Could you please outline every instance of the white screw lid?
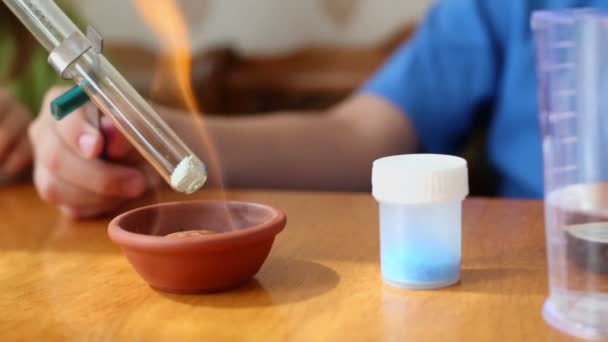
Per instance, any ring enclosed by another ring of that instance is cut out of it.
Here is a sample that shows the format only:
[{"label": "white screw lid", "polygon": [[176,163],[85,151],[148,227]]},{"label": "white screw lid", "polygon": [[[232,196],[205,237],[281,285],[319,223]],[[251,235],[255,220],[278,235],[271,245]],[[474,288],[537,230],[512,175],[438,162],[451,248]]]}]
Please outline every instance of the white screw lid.
[{"label": "white screw lid", "polygon": [[380,158],[373,163],[372,180],[372,194],[380,202],[410,205],[439,203],[443,202],[463,200],[469,194],[467,161],[461,158],[452,156],[431,154],[412,154]]}]

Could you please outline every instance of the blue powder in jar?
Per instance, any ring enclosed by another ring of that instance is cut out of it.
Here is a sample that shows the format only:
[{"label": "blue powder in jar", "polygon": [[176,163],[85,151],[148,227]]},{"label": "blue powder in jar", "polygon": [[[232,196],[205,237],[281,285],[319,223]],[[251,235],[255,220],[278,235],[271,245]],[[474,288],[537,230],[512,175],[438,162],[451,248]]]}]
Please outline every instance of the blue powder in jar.
[{"label": "blue powder in jar", "polygon": [[452,251],[440,248],[431,244],[419,243],[421,244],[409,244],[400,248],[396,246],[388,246],[382,250],[382,272],[384,277],[391,282],[406,285],[420,285],[447,282],[457,279],[460,275],[461,263],[460,257]]}]

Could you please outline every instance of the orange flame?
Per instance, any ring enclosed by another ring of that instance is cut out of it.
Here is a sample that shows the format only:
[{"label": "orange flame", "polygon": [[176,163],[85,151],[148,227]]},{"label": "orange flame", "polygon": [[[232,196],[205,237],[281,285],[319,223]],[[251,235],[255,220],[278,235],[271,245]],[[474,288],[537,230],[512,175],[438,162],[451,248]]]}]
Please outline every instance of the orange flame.
[{"label": "orange flame", "polygon": [[192,87],[191,77],[192,73],[192,51],[190,38],[186,22],[178,5],[175,0],[134,0],[136,8],[150,27],[156,34],[164,50],[164,58],[156,76],[157,86],[159,82],[170,85],[175,90],[175,96],[178,96],[184,107],[193,114],[193,119],[199,127],[202,142],[207,149],[208,166],[212,167],[216,177],[221,177],[219,165],[219,159],[215,150],[209,134],[201,118],[201,109],[198,103]]},{"label": "orange flame", "polygon": [[[192,50],[190,38],[186,22],[178,5],[175,0],[134,0],[135,7],[156,35],[164,50],[164,56],[156,77],[156,89],[166,89],[168,84],[171,91],[176,94],[171,94],[179,97],[181,104],[191,112],[193,121],[198,127],[200,134],[201,142],[206,150],[206,163],[210,172],[223,188],[223,181],[219,158],[214,147],[211,136],[207,130],[202,118],[201,109],[194,94],[191,78],[192,72]],[[225,193],[221,190],[220,194],[225,200]],[[228,219],[231,225],[232,221],[228,214]]]},{"label": "orange flame", "polygon": [[177,3],[173,0],[135,0],[136,7],[150,27],[155,33],[160,41],[165,54],[167,64],[160,65],[164,70],[169,71],[169,75],[159,72],[157,75],[156,83],[167,81],[172,83],[176,88],[183,104],[187,109],[193,112],[201,112],[191,85],[192,61],[192,49],[188,30],[185,21]]},{"label": "orange flame", "polygon": [[156,78],[156,89],[160,88],[161,82],[169,82],[177,91],[185,108],[197,114],[200,110],[191,84],[192,66],[192,46],[186,22],[177,3],[173,0],[135,0],[136,7],[150,27],[155,33],[162,46],[166,64],[162,64]]}]

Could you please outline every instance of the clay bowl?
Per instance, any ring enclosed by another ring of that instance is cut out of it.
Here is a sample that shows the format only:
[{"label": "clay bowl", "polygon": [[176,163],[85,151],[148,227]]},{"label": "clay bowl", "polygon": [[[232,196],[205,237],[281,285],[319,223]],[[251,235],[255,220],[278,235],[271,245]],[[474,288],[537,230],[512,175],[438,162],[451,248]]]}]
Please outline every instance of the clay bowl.
[{"label": "clay bowl", "polygon": [[[259,271],[270,251],[276,235],[285,227],[286,215],[279,210],[260,204],[232,201],[187,201],[153,205],[133,210],[118,216],[109,223],[108,232],[110,239],[119,245],[127,258],[135,269],[150,286],[161,291],[177,293],[200,293],[221,291],[236,287],[248,281]],[[215,233],[210,235],[181,237],[167,237],[168,234],[192,230],[209,230]]]}]

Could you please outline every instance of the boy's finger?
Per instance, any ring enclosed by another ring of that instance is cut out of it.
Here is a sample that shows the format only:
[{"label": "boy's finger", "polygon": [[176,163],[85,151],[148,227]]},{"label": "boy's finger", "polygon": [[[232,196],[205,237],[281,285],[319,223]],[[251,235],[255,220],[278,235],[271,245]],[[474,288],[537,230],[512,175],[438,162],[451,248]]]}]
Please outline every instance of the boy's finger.
[{"label": "boy's finger", "polygon": [[104,136],[105,142],[105,146],[104,146],[107,156],[111,160],[123,160],[130,156],[134,151],[134,149],[130,143],[118,129],[114,125],[109,118],[103,116],[101,123],[101,128]]},{"label": "boy's finger", "polygon": [[52,175],[83,189],[95,194],[109,197],[132,198],[141,195],[145,190],[145,180],[143,174],[136,169],[97,160],[85,160],[70,148],[58,137],[54,134],[47,134],[44,143],[39,145],[35,151],[37,163],[41,163]]},{"label": "boy's finger", "polygon": [[0,118],[0,159],[3,160],[19,141],[20,137],[24,135],[27,128],[29,115],[25,110],[19,106],[12,106],[9,112],[5,113],[5,115]]},{"label": "boy's finger", "polygon": [[69,115],[56,124],[56,128],[64,143],[80,155],[88,159],[95,159],[99,157],[103,151],[104,145],[103,138],[98,128],[93,126],[86,118],[85,113],[88,110],[94,110],[86,107],[93,104],[87,104]]},{"label": "boy's finger", "polygon": [[14,101],[14,100],[6,90],[0,87],[0,118],[6,114],[7,112],[8,114],[9,109],[12,105]]},{"label": "boy's finger", "polygon": [[17,175],[25,170],[32,162],[32,155],[31,146],[28,139],[26,137],[22,137],[19,142],[7,157],[0,167],[0,171],[3,175],[7,175],[12,177]]}]

